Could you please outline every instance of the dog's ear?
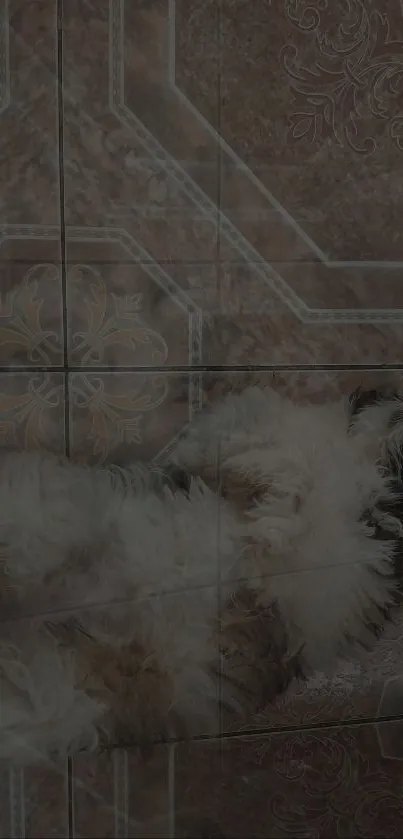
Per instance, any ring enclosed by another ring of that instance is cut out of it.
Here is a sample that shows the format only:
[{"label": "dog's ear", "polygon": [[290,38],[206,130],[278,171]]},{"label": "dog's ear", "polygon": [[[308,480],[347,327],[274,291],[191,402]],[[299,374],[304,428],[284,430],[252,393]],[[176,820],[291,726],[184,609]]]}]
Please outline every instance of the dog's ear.
[{"label": "dog's ear", "polygon": [[353,417],[366,407],[377,403],[381,397],[377,390],[374,389],[366,391],[359,387],[349,396],[349,402],[350,416]]},{"label": "dog's ear", "polygon": [[368,452],[372,451],[373,462],[380,460],[387,469],[401,480],[403,471],[403,394],[392,387],[374,390],[357,389],[350,397],[350,410],[349,433],[359,439]]},{"label": "dog's ear", "polygon": [[366,408],[379,404],[385,401],[394,400],[399,398],[398,392],[392,388],[375,389],[365,390],[359,386],[349,397],[349,411],[351,420],[354,417]]}]

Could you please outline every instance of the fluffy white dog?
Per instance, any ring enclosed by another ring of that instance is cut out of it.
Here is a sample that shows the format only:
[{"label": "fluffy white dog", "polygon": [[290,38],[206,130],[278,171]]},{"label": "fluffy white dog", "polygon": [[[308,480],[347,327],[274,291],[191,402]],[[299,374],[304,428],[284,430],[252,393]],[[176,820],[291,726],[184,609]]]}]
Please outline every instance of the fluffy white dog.
[{"label": "fluffy white dog", "polygon": [[378,400],[370,395],[327,405],[296,405],[269,389],[251,388],[200,415],[178,444],[171,467],[163,472],[138,466],[125,469],[91,468],[39,453],[3,453],[0,462],[0,586],[2,609],[0,634],[0,757],[23,763],[95,746],[99,742],[140,742],[178,734],[178,730],[214,726],[220,704],[258,704],[282,690],[297,669],[330,669],[352,640],[366,643],[397,601],[401,529],[399,509],[400,451],[403,435],[403,403],[396,397]]}]

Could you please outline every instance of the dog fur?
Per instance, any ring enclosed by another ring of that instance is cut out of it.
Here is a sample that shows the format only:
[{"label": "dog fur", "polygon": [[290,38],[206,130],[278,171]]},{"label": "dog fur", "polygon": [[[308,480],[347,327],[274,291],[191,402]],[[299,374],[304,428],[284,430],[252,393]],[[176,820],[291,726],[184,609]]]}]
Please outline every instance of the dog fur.
[{"label": "dog fur", "polygon": [[398,602],[402,527],[400,512],[400,453],[403,440],[403,402],[396,396],[372,399],[355,393],[353,399],[325,405],[297,405],[268,388],[250,388],[199,415],[178,444],[169,471],[133,466],[126,469],[90,468],[42,453],[2,453],[0,461],[0,583],[2,614],[0,633],[0,758],[25,763],[95,747],[98,742],[144,742],[217,726],[220,703],[241,709],[265,702],[284,689],[297,670],[330,669],[353,641],[366,644]]}]

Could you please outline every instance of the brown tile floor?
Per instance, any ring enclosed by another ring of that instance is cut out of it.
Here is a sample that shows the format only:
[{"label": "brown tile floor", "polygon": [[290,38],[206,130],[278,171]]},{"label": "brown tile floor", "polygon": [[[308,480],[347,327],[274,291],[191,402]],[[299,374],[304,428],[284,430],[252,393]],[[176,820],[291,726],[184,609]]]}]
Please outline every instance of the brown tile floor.
[{"label": "brown tile floor", "polygon": [[383,755],[383,743],[402,741],[401,723],[383,723],[376,728],[372,725],[329,727],[317,731],[310,729],[297,732],[272,734],[257,737],[215,741],[179,746],[176,755],[175,795],[176,809],[176,835],[182,837],[261,837],[369,837],[400,836],[403,828],[403,805],[402,796],[403,766],[399,755]]},{"label": "brown tile floor", "polygon": [[[386,0],[378,10],[371,0],[325,2],[294,0],[10,0],[0,3],[0,444],[20,448],[44,447],[96,462],[159,457],[200,406],[250,382],[267,383],[300,399],[334,397],[361,384],[401,383],[403,367],[403,244],[401,179],[403,174],[403,12],[400,0]],[[211,741],[84,757],[43,772],[0,769],[0,836],[314,837],[401,836],[403,831],[402,723],[381,721],[402,714],[403,625],[389,626],[374,650],[327,680],[318,675],[249,719],[223,718]]]}]

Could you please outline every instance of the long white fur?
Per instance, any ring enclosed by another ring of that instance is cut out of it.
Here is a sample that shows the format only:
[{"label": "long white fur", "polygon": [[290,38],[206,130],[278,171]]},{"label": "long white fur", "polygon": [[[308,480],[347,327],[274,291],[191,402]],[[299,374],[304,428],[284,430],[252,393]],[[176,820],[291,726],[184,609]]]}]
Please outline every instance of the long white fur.
[{"label": "long white fur", "polygon": [[0,757],[17,763],[35,763],[65,755],[83,748],[92,749],[97,743],[96,725],[100,720],[105,710],[101,704],[76,687],[74,679],[74,665],[72,653],[60,649],[48,633],[38,630],[34,637],[25,636],[18,645],[18,631],[14,643],[3,640],[0,646]]},{"label": "long white fur", "polygon": [[345,634],[365,638],[364,618],[371,620],[375,608],[391,605],[395,589],[390,579],[392,543],[372,540],[372,530],[360,520],[364,514],[392,496],[384,465],[385,455],[403,436],[403,421],[390,428],[390,421],[403,403],[394,400],[366,408],[356,419],[351,429],[347,399],[324,405],[297,405],[268,388],[251,388],[238,396],[230,397],[195,424],[177,449],[177,461],[197,469],[219,457],[221,469],[237,473],[267,488],[250,513],[250,523],[245,527],[246,542],[261,544],[260,561],[243,569],[245,576],[260,575],[259,590],[262,603],[277,597],[283,614],[303,645],[306,664],[312,668],[324,670],[332,666]]},{"label": "long white fur", "polygon": [[[213,639],[218,617],[217,566],[217,535],[219,526],[229,575],[241,548],[241,529],[232,508],[197,480],[193,482],[188,496],[166,491],[162,498],[148,490],[143,479],[140,491],[116,481],[115,473],[100,469],[93,470],[34,454],[3,454],[0,483],[2,541],[5,546],[3,564],[9,585],[19,594],[19,619],[7,621],[7,637],[0,641],[0,757],[10,757],[14,745],[14,760],[26,760],[57,753],[59,745],[53,732],[40,725],[42,704],[38,711],[38,681],[42,681],[43,695],[49,694],[48,717],[56,717],[65,736],[60,738],[67,752],[90,740],[100,719],[99,706],[74,690],[73,667],[64,650],[58,650],[43,626],[37,638],[36,655],[29,666],[20,633],[26,625],[26,637],[38,630],[27,622],[26,610],[43,611],[44,620],[63,621],[69,615],[77,615],[84,630],[113,646],[136,639],[144,644],[169,673],[174,683],[173,707],[179,713],[210,718],[216,712],[217,688],[209,669],[216,655]],[[26,662],[22,682],[10,664],[10,648]],[[16,737],[16,720],[20,720],[21,738]],[[58,680],[56,694],[52,687],[52,678]],[[23,714],[20,704],[21,693],[24,697]],[[13,639],[13,625],[19,630]],[[130,475],[136,479],[134,466]]]},{"label": "long white fur", "polygon": [[[209,463],[256,480],[265,489],[246,517],[198,480],[193,481],[188,496],[166,490],[162,497],[151,491],[146,480],[119,482],[111,471],[83,467],[38,454],[3,454],[0,465],[0,538],[3,546],[2,565],[23,606],[34,601],[33,592],[42,592],[41,610],[63,620],[66,609],[79,609],[80,622],[93,636],[118,645],[122,639],[142,637],[174,679],[174,706],[186,716],[207,714],[214,703],[216,687],[208,669],[215,656],[213,637],[218,615],[218,596],[230,596],[242,578],[256,585],[263,605],[277,598],[282,613],[304,650],[306,665],[322,669],[331,665],[341,650],[346,633],[358,638],[372,609],[390,605],[394,592],[391,580],[391,543],[375,541],[361,517],[390,493],[381,457],[390,440],[389,420],[399,406],[395,402],[365,411],[350,431],[346,401],[328,406],[297,406],[268,389],[251,388],[200,416],[177,447],[176,461],[193,472]],[[10,620],[0,645],[0,756],[27,761],[30,756],[71,750],[94,741],[96,727],[102,716],[102,708],[75,687],[70,654],[54,645],[43,626],[39,628],[33,656],[27,654],[26,641],[21,640],[21,621],[14,639]],[[57,690],[52,692],[53,673],[57,673]],[[125,607],[112,605],[125,600]]]}]

